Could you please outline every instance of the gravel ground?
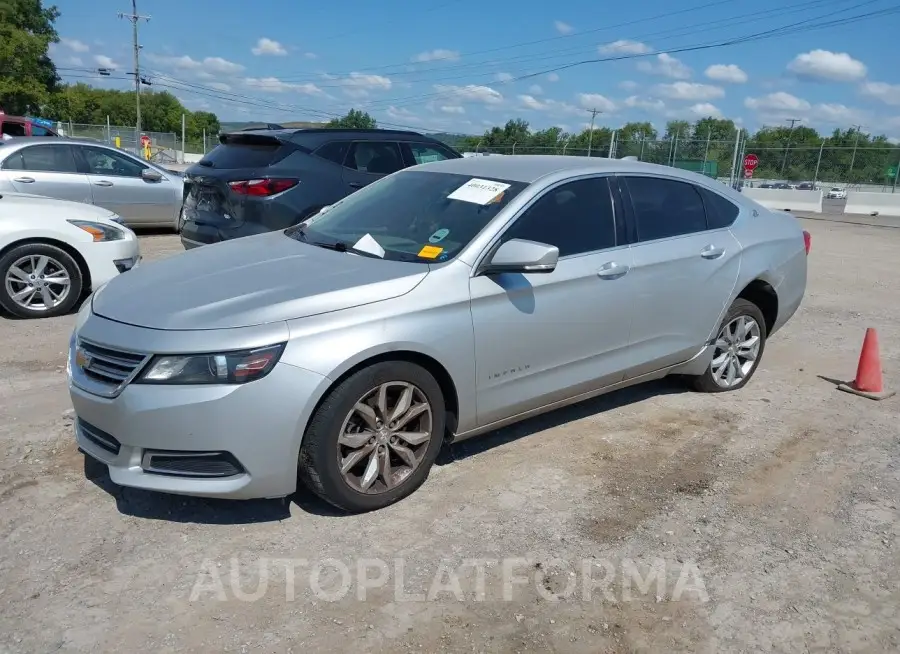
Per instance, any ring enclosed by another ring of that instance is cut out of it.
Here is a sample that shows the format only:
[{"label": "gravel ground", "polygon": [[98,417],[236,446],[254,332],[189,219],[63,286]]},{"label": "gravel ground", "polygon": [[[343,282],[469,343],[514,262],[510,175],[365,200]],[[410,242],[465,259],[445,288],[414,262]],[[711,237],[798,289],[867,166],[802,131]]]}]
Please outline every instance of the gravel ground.
[{"label": "gravel ground", "polygon": [[[302,492],[290,501],[232,503],[165,496],[114,487],[105,476],[86,472],[73,442],[64,377],[64,353],[73,318],[26,322],[0,319],[0,651],[288,652],[292,651],[427,652],[895,652],[900,650],[900,593],[897,586],[900,484],[900,396],[879,403],[838,392],[830,380],[852,378],[865,327],[878,327],[887,386],[900,387],[899,230],[807,220],[813,238],[808,295],[800,312],[769,344],[755,380],[743,391],[713,396],[689,393],[670,381],[619,392],[450,448],[421,490],[396,506],[365,516],[341,517]],[[144,237],[144,255],[152,260],[181,251],[175,236]]]}]

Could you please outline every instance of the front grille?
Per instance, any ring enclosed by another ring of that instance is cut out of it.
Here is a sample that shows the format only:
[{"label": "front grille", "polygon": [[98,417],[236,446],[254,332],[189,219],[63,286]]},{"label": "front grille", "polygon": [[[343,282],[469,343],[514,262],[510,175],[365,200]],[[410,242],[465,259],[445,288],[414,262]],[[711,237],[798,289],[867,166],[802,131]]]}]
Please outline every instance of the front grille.
[{"label": "front grille", "polygon": [[77,422],[77,428],[81,435],[89,441],[100,448],[117,456],[121,446],[118,440],[111,435],[93,426],[79,418]]},{"label": "front grille", "polygon": [[244,469],[232,454],[225,452],[187,452],[165,451],[146,451],[142,460],[142,467],[145,472],[166,475],[189,477],[228,477],[242,473]]},{"label": "front grille", "polygon": [[82,351],[76,361],[85,375],[93,380],[117,386],[131,377],[135,372],[147,359],[146,355],[120,351],[100,346],[84,341],[79,341],[78,348]]}]

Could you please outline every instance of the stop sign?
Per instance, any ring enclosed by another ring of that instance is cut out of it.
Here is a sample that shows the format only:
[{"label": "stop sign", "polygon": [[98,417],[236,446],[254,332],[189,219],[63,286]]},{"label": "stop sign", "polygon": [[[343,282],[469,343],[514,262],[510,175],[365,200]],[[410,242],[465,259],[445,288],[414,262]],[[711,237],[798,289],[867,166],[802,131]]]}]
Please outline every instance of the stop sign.
[{"label": "stop sign", "polygon": [[149,147],[151,143],[151,138],[147,135],[142,135],[140,138],[140,142],[142,147]]},{"label": "stop sign", "polygon": [[744,168],[751,170],[755,169],[758,165],[759,160],[757,155],[753,154],[749,154],[745,156],[743,163]]}]

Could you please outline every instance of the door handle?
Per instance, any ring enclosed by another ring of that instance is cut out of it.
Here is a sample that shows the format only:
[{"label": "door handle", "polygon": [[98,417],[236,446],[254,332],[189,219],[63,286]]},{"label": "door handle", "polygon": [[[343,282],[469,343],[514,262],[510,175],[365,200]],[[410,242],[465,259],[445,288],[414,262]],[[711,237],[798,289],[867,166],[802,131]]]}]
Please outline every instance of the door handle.
[{"label": "door handle", "polygon": [[618,279],[625,275],[629,270],[629,266],[619,264],[615,262],[609,262],[600,267],[597,273],[598,276],[603,279]]},{"label": "door handle", "polygon": [[725,248],[716,247],[712,245],[708,245],[700,251],[701,256],[706,259],[717,259],[723,256],[725,252]]},{"label": "door handle", "polygon": [[107,180],[100,180],[93,183],[97,186],[105,187],[109,187],[113,186],[113,183]]},{"label": "door handle", "polygon": [[352,188],[361,189],[364,185],[363,183],[355,182],[350,182],[349,185]]},{"label": "door handle", "polygon": [[14,182],[25,183],[33,183],[36,181],[32,178],[28,177],[18,177],[13,179]]}]

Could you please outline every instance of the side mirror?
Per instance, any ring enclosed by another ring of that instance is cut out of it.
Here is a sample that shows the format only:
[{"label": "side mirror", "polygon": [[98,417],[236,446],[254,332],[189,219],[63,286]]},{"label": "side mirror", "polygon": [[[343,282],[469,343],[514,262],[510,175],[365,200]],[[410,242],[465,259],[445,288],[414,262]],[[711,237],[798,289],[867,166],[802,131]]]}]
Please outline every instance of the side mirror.
[{"label": "side mirror", "polygon": [[549,273],[555,270],[559,256],[559,251],[556,246],[520,239],[513,239],[505,243],[498,248],[483,269],[483,274],[497,274],[506,272],[527,273]]},{"label": "side mirror", "polygon": [[141,176],[144,181],[151,182],[158,182],[162,180],[162,174],[155,170],[150,168],[146,168],[142,170]]}]

